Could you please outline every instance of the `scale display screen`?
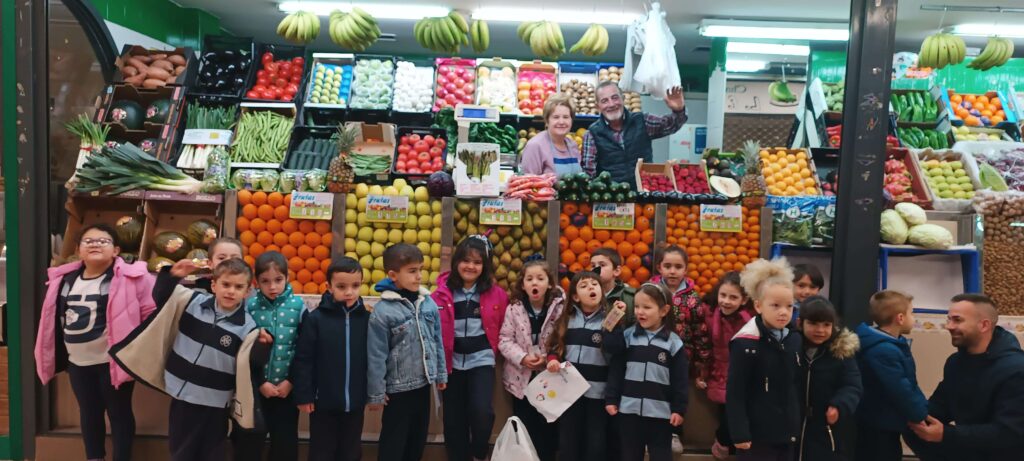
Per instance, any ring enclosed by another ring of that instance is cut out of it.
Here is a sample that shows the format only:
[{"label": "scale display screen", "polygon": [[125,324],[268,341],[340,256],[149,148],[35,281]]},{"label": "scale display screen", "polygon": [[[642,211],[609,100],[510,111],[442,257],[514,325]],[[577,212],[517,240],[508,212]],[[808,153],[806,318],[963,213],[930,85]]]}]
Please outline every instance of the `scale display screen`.
[{"label": "scale display screen", "polygon": [[487,110],[479,108],[463,108],[461,116],[465,118],[487,118]]}]

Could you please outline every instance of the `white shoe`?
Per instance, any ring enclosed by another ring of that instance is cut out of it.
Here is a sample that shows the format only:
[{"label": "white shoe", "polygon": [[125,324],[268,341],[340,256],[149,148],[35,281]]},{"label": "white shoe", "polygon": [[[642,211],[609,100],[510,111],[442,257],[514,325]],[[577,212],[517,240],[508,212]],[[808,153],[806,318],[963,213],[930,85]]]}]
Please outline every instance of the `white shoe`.
[{"label": "white shoe", "polygon": [[673,434],[672,438],[672,442],[671,449],[674,454],[684,454],[684,448],[682,443],[678,435]]}]

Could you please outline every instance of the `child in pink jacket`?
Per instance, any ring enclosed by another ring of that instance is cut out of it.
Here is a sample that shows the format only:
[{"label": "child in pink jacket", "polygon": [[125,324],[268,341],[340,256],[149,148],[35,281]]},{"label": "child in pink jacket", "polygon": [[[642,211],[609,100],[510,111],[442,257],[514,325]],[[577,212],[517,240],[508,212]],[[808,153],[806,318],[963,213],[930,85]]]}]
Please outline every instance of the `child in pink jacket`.
[{"label": "child in pink jacket", "polygon": [[452,271],[438,277],[438,287],[432,296],[439,309],[442,338],[448,375],[448,384],[443,393],[445,443],[449,460],[456,461],[482,460],[488,458],[489,440],[495,418],[492,404],[499,331],[503,322],[508,304],[507,294],[495,283],[490,244],[483,236],[469,236],[456,246],[452,259]]},{"label": "child in pink jacket", "polygon": [[116,365],[108,355],[109,347],[125,338],[156,310],[152,294],[154,279],[144,262],[129,264],[117,256],[120,250],[115,231],[105,224],[96,224],[85,228],[79,240],[78,251],[79,261],[48,269],[48,285],[44,299],[34,351],[37,375],[45,386],[58,372],[67,370],[79,407],[86,456],[88,460],[105,459],[105,414],[110,421],[115,461],[130,459],[135,427],[132,405],[133,380],[129,374]]}]

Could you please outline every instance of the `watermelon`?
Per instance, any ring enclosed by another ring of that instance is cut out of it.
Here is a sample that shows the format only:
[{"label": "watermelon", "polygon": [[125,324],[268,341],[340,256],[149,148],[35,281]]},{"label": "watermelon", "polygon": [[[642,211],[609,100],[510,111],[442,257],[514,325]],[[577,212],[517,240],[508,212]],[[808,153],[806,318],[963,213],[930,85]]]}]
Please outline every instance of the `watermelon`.
[{"label": "watermelon", "polygon": [[201,219],[192,223],[185,231],[185,235],[192,247],[199,249],[207,249],[209,244],[218,237],[218,229],[216,224],[208,220]]},{"label": "watermelon", "polygon": [[155,124],[166,124],[171,108],[171,101],[167,99],[161,99],[155,101],[148,106],[146,110],[146,121]]},{"label": "watermelon", "polygon": [[118,219],[115,224],[114,228],[121,250],[127,252],[138,252],[143,235],[143,223],[141,218],[131,215],[127,215]]},{"label": "watermelon", "polygon": [[157,256],[150,259],[147,263],[147,267],[150,272],[159,272],[162,267],[173,265],[175,262],[165,257]]},{"label": "watermelon", "polygon": [[113,103],[110,108],[109,113],[109,121],[122,124],[127,130],[138,130],[142,129],[144,121],[144,111],[140,104],[134,101],[128,100],[121,100]]},{"label": "watermelon", "polygon": [[157,255],[176,261],[184,258],[192,248],[188,240],[181,234],[177,232],[169,232],[159,233],[153,240],[153,248]]}]

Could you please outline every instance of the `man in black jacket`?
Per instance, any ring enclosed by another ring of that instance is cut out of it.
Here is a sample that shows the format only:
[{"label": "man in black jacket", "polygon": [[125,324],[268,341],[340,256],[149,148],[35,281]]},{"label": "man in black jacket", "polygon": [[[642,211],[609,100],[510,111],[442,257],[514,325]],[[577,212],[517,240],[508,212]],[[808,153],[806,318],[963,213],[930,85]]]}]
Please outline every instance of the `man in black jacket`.
[{"label": "man in black jacket", "polygon": [[958,351],[947,359],[942,380],[929,400],[929,415],[923,423],[911,424],[905,439],[923,461],[951,460],[962,461],[987,461],[1020,459],[1024,450],[1024,354],[1015,336],[997,325],[998,319],[997,308],[990,298],[981,294],[961,294],[952,299],[953,304],[948,311],[946,326]]}]

